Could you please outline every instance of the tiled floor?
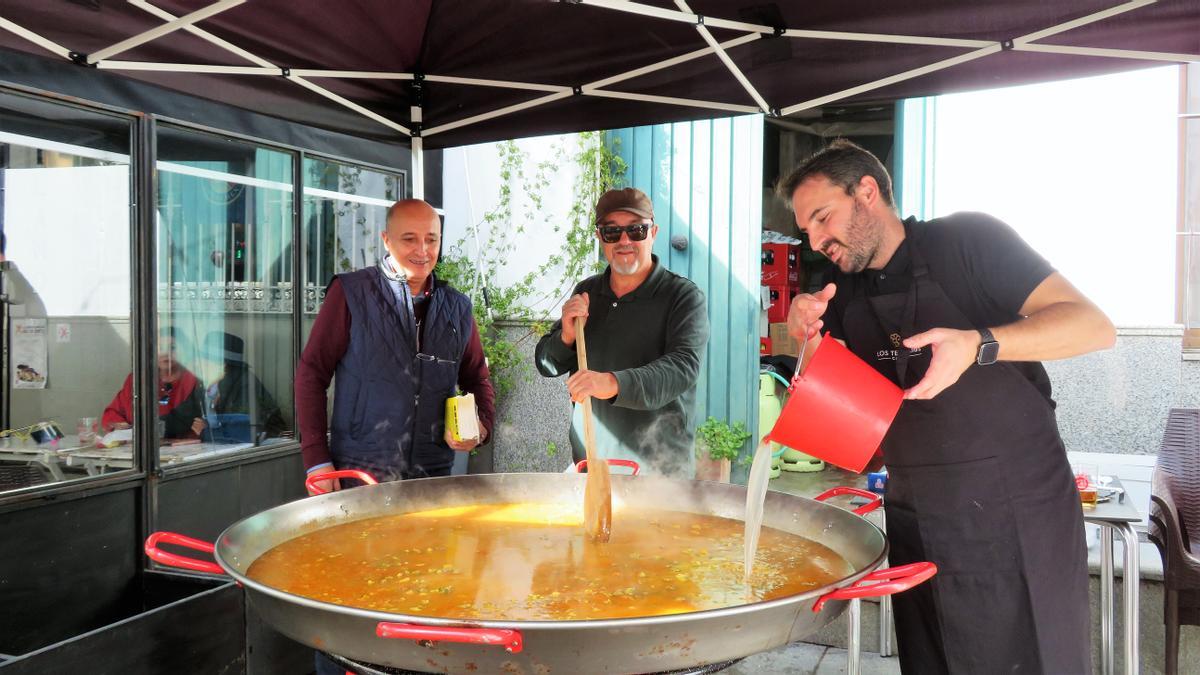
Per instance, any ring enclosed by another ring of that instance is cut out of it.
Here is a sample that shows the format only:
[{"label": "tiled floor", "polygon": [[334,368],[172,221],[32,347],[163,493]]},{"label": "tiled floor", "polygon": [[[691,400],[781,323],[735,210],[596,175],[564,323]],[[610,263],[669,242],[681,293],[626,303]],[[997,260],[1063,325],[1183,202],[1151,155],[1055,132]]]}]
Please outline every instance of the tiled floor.
[{"label": "tiled floor", "polygon": [[[722,673],[732,675],[764,675],[768,674],[811,675],[833,675],[847,672],[847,650],[800,642],[796,642],[779,649],[749,657]],[[862,675],[898,675],[900,671],[899,661],[895,656],[884,658],[875,653],[863,652],[860,661]]]}]

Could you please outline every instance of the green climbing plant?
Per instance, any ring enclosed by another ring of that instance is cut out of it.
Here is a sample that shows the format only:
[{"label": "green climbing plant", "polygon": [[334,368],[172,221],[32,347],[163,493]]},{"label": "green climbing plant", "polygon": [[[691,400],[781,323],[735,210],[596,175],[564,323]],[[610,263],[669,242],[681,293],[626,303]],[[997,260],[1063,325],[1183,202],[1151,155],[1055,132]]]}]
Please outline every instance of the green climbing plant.
[{"label": "green climbing plant", "polygon": [[[579,280],[603,269],[592,228],[591,211],[599,195],[618,184],[625,172],[625,163],[606,142],[604,132],[587,132],[575,135],[551,149],[550,159],[534,163],[513,140],[497,144],[500,160],[500,190],[498,203],[471,228],[480,235],[477,241],[472,233],[445,248],[435,271],[438,276],[470,297],[498,399],[513,390],[517,383],[532,376],[532,367],[521,351],[522,342],[543,335],[553,323],[548,311],[566,298]],[[534,269],[506,286],[493,284],[505,262],[518,254],[517,245],[532,223],[548,223],[552,232],[563,237],[564,247],[538,263]],[[579,169],[572,188],[570,205],[565,215],[545,213],[545,197],[553,176],[568,164]],[[532,208],[532,216],[513,217],[515,203],[528,203]],[[503,327],[520,325],[525,329],[511,337]],[[547,283],[547,279],[558,279],[558,283]]]}]

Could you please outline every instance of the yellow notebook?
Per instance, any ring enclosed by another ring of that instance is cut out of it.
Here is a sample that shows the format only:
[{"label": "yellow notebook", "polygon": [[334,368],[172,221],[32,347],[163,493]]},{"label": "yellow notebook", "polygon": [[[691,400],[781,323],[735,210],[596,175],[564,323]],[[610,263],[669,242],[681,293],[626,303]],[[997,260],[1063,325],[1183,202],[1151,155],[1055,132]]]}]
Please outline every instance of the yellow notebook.
[{"label": "yellow notebook", "polygon": [[445,425],[454,440],[459,441],[479,438],[480,433],[474,394],[468,393],[460,396],[451,397],[446,400]]}]

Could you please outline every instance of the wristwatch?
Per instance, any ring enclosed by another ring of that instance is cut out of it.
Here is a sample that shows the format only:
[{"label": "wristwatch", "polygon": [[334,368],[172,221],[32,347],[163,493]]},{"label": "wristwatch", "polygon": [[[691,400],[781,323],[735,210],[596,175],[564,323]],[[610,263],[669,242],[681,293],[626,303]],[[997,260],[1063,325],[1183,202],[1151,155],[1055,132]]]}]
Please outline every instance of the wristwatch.
[{"label": "wristwatch", "polygon": [[999,349],[999,344],[995,339],[991,332],[988,328],[977,328],[982,340],[978,349],[976,361],[979,365],[986,366],[996,363],[998,359]]}]

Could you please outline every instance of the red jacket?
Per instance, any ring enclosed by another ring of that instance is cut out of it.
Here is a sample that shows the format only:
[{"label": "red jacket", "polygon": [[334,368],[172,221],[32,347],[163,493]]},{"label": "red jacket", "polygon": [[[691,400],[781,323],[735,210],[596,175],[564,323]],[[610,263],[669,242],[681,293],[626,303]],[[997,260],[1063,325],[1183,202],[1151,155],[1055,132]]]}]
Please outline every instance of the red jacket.
[{"label": "red jacket", "polygon": [[[191,399],[199,386],[199,381],[194,374],[180,366],[181,373],[174,383],[160,383],[158,413],[160,418],[165,417],[174,410]],[[132,374],[130,374],[102,415],[101,427],[104,431],[110,429],[117,423],[133,424],[134,417],[132,383]],[[187,428],[179,433],[172,433],[173,429],[168,429],[167,437],[180,437],[195,438],[196,434]],[[203,417],[203,409],[189,412],[196,417]],[[190,425],[191,417],[186,422]]]}]

